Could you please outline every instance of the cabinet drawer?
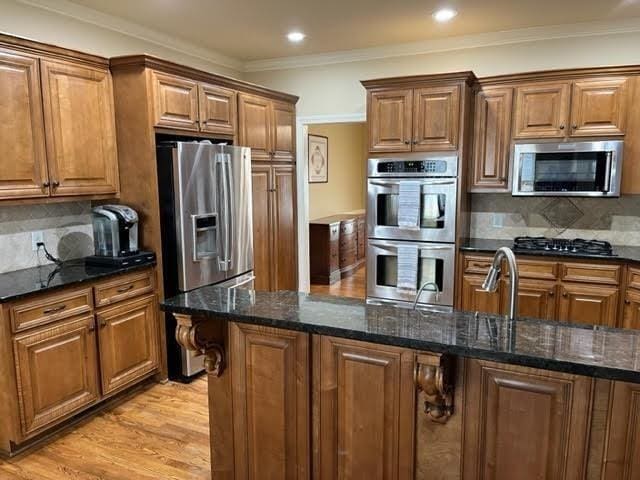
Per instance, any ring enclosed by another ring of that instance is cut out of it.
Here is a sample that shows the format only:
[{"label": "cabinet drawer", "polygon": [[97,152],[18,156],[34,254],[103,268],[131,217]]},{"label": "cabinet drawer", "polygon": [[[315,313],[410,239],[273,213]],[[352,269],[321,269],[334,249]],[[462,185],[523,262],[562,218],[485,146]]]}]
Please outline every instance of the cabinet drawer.
[{"label": "cabinet drawer", "polygon": [[355,221],[350,221],[348,222],[341,222],[340,227],[340,232],[341,236],[344,235],[348,235],[352,234],[356,232],[356,225]]},{"label": "cabinet drawer", "polygon": [[617,265],[587,264],[575,263],[563,263],[561,269],[561,277],[563,281],[616,285],[620,284],[620,273],[621,267]]},{"label": "cabinet drawer", "polygon": [[39,295],[33,298],[17,302],[11,305],[10,310],[10,314],[12,325],[12,329],[14,333],[18,332],[73,316],[85,313],[91,311],[93,305],[91,291],[90,287],[82,289],[66,290],[49,294]]},{"label": "cabinet drawer", "polygon": [[463,266],[464,264],[464,273],[470,273],[487,274],[492,264],[492,257],[474,256],[465,256]]},{"label": "cabinet drawer", "polygon": [[147,271],[138,273],[122,276],[107,282],[96,285],[94,289],[95,305],[99,307],[110,305],[117,302],[140,295],[153,292],[154,287],[153,276],[153,271]]},{"label": "cabinet drawer", "polygon": [[627,287],[640,290],[640,269],[632,268],[630,267],[628,271],[627,280]]},{"label": "cabinet drawer", "polygon": [[[517,260],[518,269],[520,278],[530,279],[551,280],[556,280],[558,276],[558,264],[554,262],[530,260]],[[508,268],[505,263],[503,266],[503,271],[507,272]]]}]

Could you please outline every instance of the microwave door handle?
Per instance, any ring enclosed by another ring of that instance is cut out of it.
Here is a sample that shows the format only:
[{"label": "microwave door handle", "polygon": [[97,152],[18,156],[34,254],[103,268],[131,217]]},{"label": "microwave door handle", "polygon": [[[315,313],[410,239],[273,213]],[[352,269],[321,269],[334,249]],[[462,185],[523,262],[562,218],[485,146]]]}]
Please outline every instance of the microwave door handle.
[{"label": "microwave door handle", "polygon": [[611,178],[612,156],[612,152],[608,150],[606,159],[605,176],[605,184],[603,189],[603,193],[607,193],[610,191],[611,185]]}]

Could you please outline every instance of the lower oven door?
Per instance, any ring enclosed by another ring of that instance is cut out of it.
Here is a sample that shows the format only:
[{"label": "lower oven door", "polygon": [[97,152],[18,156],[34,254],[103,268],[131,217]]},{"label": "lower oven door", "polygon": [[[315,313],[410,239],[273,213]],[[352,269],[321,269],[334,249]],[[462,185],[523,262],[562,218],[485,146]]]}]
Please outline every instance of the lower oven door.
[{"label": "lower oven door", "polygon": [[[402,242],[379,240],[369,240],[367,255],[367,297],[405,302],[413,302],[420,287],[427,282],[433,282],[438,285],[439,296],[427,286],[420,297],[419,303],[423,304],[453,306],[454,273],[455,267],[455,248],[453,244],[433,244],[413,242]],[[415,287],[415,291],[398,288],[398,250],[399,246],[412,246],[417,248],[418,252],[417,279]]]},{"label": "lower oven door", "polygon": [[[368,183],[368,199],[367,212],[368,238],[385,238],[403,240],[441,242],[454,242],[455,238],[457,183],[457,178],[422,178],[369,178]],[[419,213],[419,224],[414,228],[404,228],[399,226],[398,218],[400,199],[400,185],[404,182],[420,182]]]}]

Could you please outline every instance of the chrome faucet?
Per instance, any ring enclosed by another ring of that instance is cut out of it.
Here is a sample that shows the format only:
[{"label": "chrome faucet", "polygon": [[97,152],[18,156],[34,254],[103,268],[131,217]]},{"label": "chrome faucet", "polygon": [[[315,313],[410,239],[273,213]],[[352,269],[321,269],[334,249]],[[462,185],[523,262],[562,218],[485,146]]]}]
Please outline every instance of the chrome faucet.
[{"label": "chrome faucet", "polygon": [[482,285],[483,290],[489,292],[495,292],[497,288],[497,283],[501,273],[501,264],[502,260],[506,260],[509,268],[510,276],[509,311],[509,320],[515,320],[518,308],[518,291],[519,277],[518,268],[515,255],[511,249],[507,247],[501,247],[496,251],[492,265]]},{"label": "chrome faucet", "polygon": [[436,282],[430,281],[429,282],[425,282],[420,288],[417,293],[413,303],[412,310],[415,310],[419,299],[423,291],[427,286],[431,286],[432,288],[431,290],[435,292],[436,298],[435,296],[436,302],[439,300],[440,291]]}]

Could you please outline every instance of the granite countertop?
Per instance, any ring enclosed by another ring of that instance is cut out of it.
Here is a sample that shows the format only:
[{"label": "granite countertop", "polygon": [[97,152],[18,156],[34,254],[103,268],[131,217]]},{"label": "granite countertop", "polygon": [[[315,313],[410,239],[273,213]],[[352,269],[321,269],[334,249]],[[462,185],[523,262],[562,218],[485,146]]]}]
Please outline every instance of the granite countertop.
[{"label": "granite countertop", "polygon": [[22,298],[29,295],[66,287],[106,277],[125,273],[147,267],[151,265],[155,265],[155,261],[144,262],[126,267],[116,267],[87,265],[84,259],[65,261],[60,267],[52,264],[9,272],[0,274],[0,304]]},{"label": "granite countertop", "polygon": [[[584,254],[585,253],[576,254],[568,252],[546,251],[513,250],[516,254],[525,255],[547,257],[560,257],[584,259],[593,259],[640,263],[640,247],[628,246],[617,246],[613,245],[613,256],[607,256]],[[471,238],[461,241],[460,250],[472,252],[493,253],[499,248],[505,246],[510,248],[514,245],[512,240],[494,239],[486,239]]]},{"label": "granite countertop", "polygon": [[207,286],[161,302],[161,308],[169,312],[216,317],[234,321],[398,346],[438,353],[447,353],[468,357],[602,378],[640,383],[640,331],[569,324],[531,319],[511,321],[502,316],[456,311],[451,313],[431,312],[418,312],[391,306],[372,306],[359,300],[311,295],[295,292],[260,292]]}]

